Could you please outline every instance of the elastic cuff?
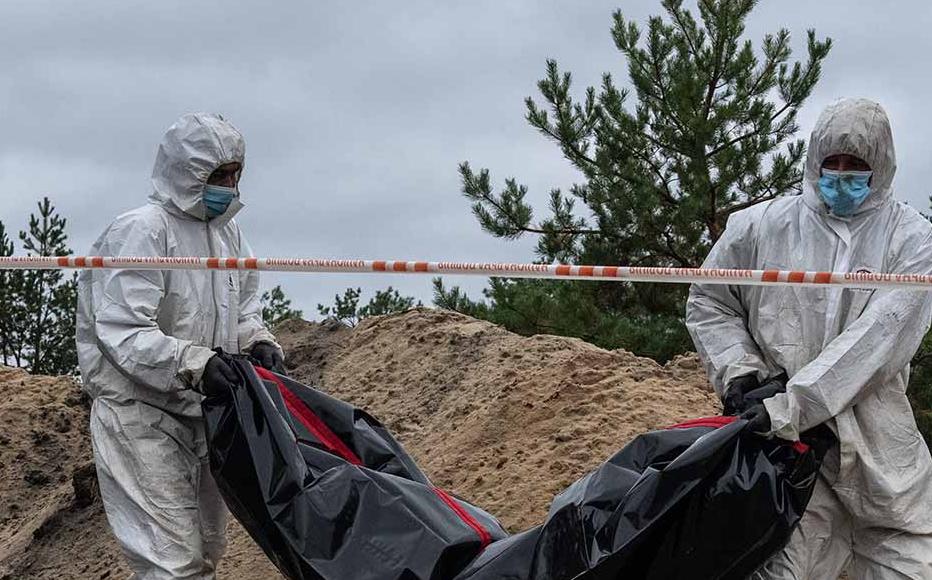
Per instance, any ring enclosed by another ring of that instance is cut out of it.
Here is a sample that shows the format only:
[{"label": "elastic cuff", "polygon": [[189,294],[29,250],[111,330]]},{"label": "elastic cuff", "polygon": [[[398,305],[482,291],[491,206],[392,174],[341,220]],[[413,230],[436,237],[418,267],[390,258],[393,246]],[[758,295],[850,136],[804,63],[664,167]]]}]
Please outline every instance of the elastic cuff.
[{"label": "elastic cuff", "polygon": [[182,356],[181,366],[179,366],[178,375],[187,386],[192,388],[200,383],[202,379],[204,370],[209,359],[216,354],[214,351],[205,347],[190,345],[185,350]]},{"label": "elastic cuff", "polygon": [[254,346],[259,343],[268,343],[273,345],[280,349],[282,349],[275,339],[274,335],[266,329],[262,328],[253,331],[248,335],[248,339],[244,341],[242,339],[243,334],[240,334],[241,340],[241,352],[245,354]]},{"label": "elastic cuff", "polygon": [[799,437],[798,418],[797,414],[793,412],[792,401],[787,393],[781,393],[762,401],[771,419],[771,429],[768,435],[775,436],[790,441],[798,441]]}]

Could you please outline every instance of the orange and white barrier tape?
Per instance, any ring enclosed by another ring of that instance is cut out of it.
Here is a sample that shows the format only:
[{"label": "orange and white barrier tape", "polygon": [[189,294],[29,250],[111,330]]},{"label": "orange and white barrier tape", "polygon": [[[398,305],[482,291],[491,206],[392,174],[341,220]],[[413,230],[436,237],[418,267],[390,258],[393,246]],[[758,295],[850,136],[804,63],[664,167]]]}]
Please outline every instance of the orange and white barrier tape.
[{"label": "orange and white barrier tape", "polygon": [[737,285],[773,285],[830,286],[854,288],[902,288],[932,290],[932,274],[897,274],[862,272],[849,273],[766,270],[564,265],[510,263],[395,261],[288,258],[147,257],[0,257],[0,269],[113,269],[136,270],[253,270],[281,272],[340,273],[376,273],[450,275],[468,275],[490,277],[647,282],[694,283]]}]

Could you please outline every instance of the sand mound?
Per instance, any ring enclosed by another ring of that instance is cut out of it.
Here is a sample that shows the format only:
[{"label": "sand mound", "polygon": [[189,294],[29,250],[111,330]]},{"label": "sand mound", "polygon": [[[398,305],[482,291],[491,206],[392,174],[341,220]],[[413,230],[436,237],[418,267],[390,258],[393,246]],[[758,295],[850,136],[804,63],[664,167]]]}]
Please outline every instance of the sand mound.
[{"label": "sand mound", "polygon": [[[100,501],[88,432],[89,403],[75,383],[67,378],[32,376],[21,370],[0,366],[0,393],[5,394],[0,404],[0,580],[49,580],[124,579],[131,575],[112,536]],[[229,532],[230,545],[220,571],[223,578],[250,579],[281,577],[244,531],[234,523]]]},{"label": "sand mound", "polygon": [[423,309],[398,316],[367,319],[349,334],[342,347],[334,347],[327,366],[321,370],[310,357],[319,339],[306,323],[293,323],[278,331],[298,379],[306,382],[321,375],[321,389],[364,408],[383,420],[437,483],[493,512],[513,532],[530,526],[542,520],[554,494],[597,465],[639,433],[698,416],[717,414],[716,400],[695,357],[679,357],[665,367],[623,351],[608,352],[577,339],[549,336],[521,337],[493,325],[458,314]]},{"label": "sand mound", "polygon": [[[401,315],[368,319],[352,330],[338,325],[291,321],[278,329],[293,376],[370,411],[387,424],[437,483],[497,514],[510,530],[521,530],[541,520],[554,493],[596,465],[638,433],[690,418],[718,413],[717,403],[694,356],[681,357],[663,366],[623,351],[608,352],[578,340],[550,336],[520,337],[490,324],[453,313],[420,309]],[[0,579],[43,578],[125,578],[128,574],[111,537],[95,489],[87,431],[87,409],[74,384],[66,379],[31,377],[20,371],[0,367],[0,390],[7,394],[0,408]],[[222,578],[275,578],[271,566],[238,526],[231,526],[231,546],[219,572]]]},{"label": "sand mound", "polygon": [[[29,578],[115,578],[121,564],[118,551],[109,539],[106,522],[98,500],[87,429],[87,402],[70,379],[31,376],[20,370],[0,367],[0,390],[4,395],[0,403],[0,559],[0,577],[12,579]],[[57,538],[63,535],[68,537],[68,546],[61,546]],[[79,561],[71,561],[76,554],[80,555]]]}]

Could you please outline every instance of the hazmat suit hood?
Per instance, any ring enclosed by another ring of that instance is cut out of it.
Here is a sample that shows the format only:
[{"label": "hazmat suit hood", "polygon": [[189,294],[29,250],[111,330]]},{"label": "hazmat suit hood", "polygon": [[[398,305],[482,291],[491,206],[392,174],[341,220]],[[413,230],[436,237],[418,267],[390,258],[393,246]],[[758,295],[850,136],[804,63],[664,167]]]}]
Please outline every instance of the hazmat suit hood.
[{"label": "hazmat suit hood", "polygon": [[[207,220],[206,208],[203,202],[203,190],[210,175],[220,166],[235,162],[244,167],[245,153],[245,142],[241,133],[220,115],[204,113],[185,114],[168,129],[159,146],[152,174],[153,192],[149,199],[175,214],[182,213],[201,221]],[[226,212],[210,221],[217,222],[226,222],[244,206],[237,197],[230,205]]]},{"label": "hazmat suit hood", "polygon": [[821,114],[810,137],[807,160],[804,172],[804,188],[803,195],[807,205],[819,213],[828,215],[829,211],[819,192],[819,184],[822,164],[827,157],[840,154],[853,155],[867,162],[873,171],[870,187],[872,191],[854,215],[863,214],[883,205],[892,197],[892,184],[896,169],[896,158],[890,122],[884,110],[878,103],[865,99],[841,99],[828,106]]}]

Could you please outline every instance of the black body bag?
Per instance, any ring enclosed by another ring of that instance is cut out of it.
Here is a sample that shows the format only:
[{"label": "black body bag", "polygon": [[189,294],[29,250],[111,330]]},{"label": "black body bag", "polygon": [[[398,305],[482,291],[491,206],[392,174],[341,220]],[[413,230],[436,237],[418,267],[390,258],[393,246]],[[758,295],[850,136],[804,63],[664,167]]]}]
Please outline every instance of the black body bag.
[{"label": "black body bag", "polygon": [[433,486],[391,434],[369,414],[314,389],[252,365],[243,358],[225,355],[243,379],[230,393],[204,400],[211,470],[232,513],[285,576],[294,580],[512,580],[745,578],[784,546],[805,508],[816,481],[821,447],[770,441],[744,431],[747,422],[730,417],[703,419],[638,436],[608,461],[556,496],[544,524],[510,537],[492,515]]}]

